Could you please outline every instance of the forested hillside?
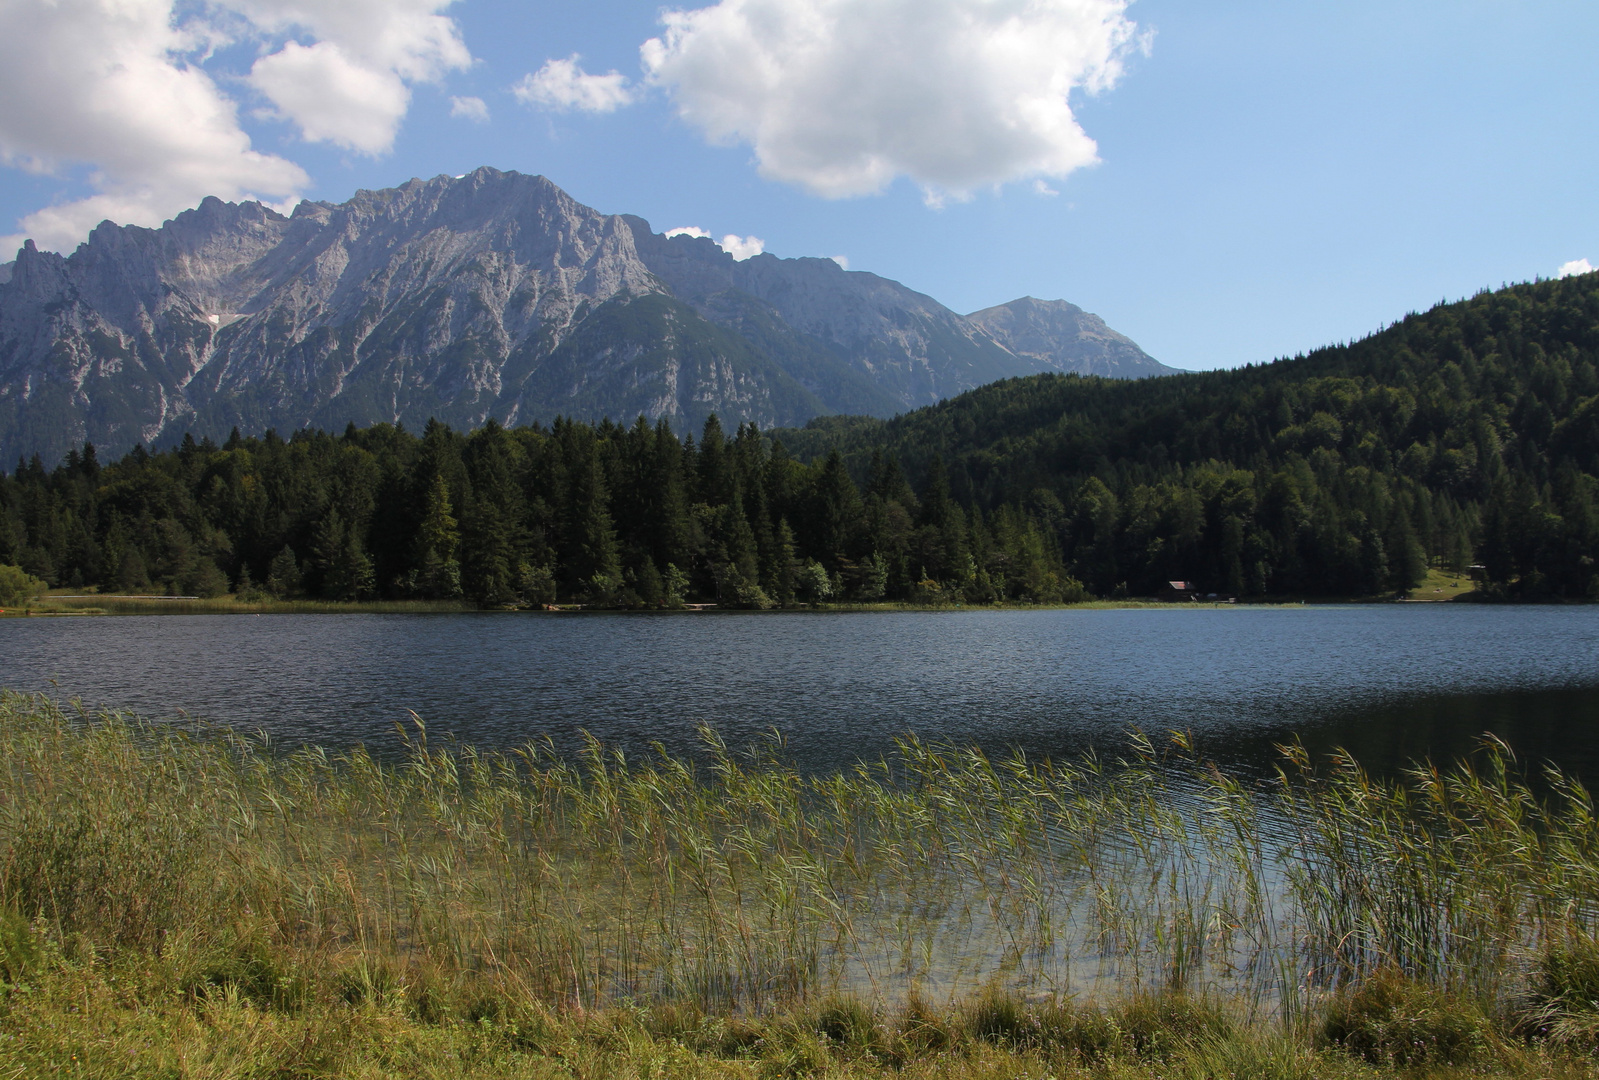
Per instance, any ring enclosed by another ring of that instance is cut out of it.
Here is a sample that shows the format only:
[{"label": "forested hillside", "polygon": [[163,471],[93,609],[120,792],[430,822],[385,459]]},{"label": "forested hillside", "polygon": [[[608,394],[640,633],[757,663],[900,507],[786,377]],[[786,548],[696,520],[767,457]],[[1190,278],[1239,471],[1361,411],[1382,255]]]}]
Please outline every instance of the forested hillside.
[{"label": "forested hillside", "polygon": [[1599,516],[1595,510],[1599,454],[1599,273],[1507,288],[1415,315],[1362,341],[1271,364],[1130,383],[1046,375],[997,383],[887,422],[858,418],[819,419],[806,431],[780,434],[800,457],[839,449],[858,473],[874,454],[894,454],[914,480],[944,466],[957,501],[984,512],[1005,505],[1024,507],[1059,544],[1069,570],[1097,593],[1125,586],[1134,594],[1152,592],[1164,579],[1192,579],[1209,589],[1243,594],[1358,595],[1400,590],[1415,582],[1428,562],[1457,567],[1481,561],[1492,581],[1514,595],[1580,597],[1598,595]]},{"label": "forested hillside", "polygon": [[1134,382],[1050,375],[1000,382],[892,421],[832,417],[773,437],[745,424],[729,438],[714,418],[688,439],[663,423],[486,427],[467,435],[433,422],[419,436],[386,423],[336,436],[311,431],[195,442],[155,455],[139,450],[104,466],[87,447],[51,471],[35,458],[0,480],[0,563],[15,563],[56,585],[199,594],[267,590],[280,596],[466,598],[490,605],[564,602],[651,607],[704,598],[739,607],[846,599],[1063,601],[1086,595],[1151,595],[1172,578],[1237,595],[1366,596],[1404,592],[1432,565],[1485,564],[1493,592],[1526,597],[1598,597],[1599,499],[1599,274],[1504,289],[1413,316],[1363,341],[1268,365]]}]

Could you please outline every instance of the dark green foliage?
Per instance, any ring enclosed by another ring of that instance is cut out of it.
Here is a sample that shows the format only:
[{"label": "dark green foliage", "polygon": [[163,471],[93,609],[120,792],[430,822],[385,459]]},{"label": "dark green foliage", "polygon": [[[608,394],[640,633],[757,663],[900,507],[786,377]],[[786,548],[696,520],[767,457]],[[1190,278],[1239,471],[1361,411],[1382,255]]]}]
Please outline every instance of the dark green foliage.
[{"label": "dark green foliage", "polygon": [[[694,600],[747,609],[829,599],[860,601],[905,598],[927,574],[953,576],[939,596],[953,600],[1060,599],[1067,575],[1050,540],[1025,508],[1005,508],[990,527],[946,498],[930,503],[939,513],[918,529],[919,502],[891,465],[866,499],[837,454],[815,465],[801,464],[747,423],[729,437],[713,415],[696,441],[679,439],[666,422],[589,425],[573,421],[511,429],[492,423],[468,436],[433,421],[419,438],[389,425],[324,434],[230,438],[225,448],[188,438],[174,451],[134,452],[102,469],[88,448],[49,472],[35,459],[0,481],[0,534],[41,577],[111,591],[210,596],[259,582],[271,596],[338,600],[463,598],[490,607],[577,603],[593,606],[669,608]],[[986,552],[982,567],[962,560],[968,549]],[[964,588],[976,574],[987,584],[985,593]],[[929,568],[923,550],[939,553]]]},{"label": "dark green foliage", "polygon": [[44,592],[47,587],[45,582],[28,574],[17,566],[0,564],[0,605],[18,605]]},{"label": "dark green foliage", "polygon": [[1558,1003],[1563,1010],[1574,1012],[1578,1011],[1599,1012],[1599,942],[1587,937],[1578,937],[1549,947],[1539,963],[1535,983],[1538,996],[1543,1002]]},{"label": "dark green foliage", "polygon": [[27,919],[10,909],[0,909],[0,995],[16,987],[26,985],[26,979],[39,963],[41,952],[37,938]]},{"label": "dark green foliage", "polygon": [[[946,489],[959,507],[989,516],[1008,506],[1028,509],[1065,556],[1067,571],[1098,594],[1156,595],[1167,580],[1194,581],[1202,591],[1234,594],[1371,595],[1407,592],[1421,580],[1429,564],[1459,571],[1480,559],[1496,590],[1525,597],[1599,597],[1599,279],[1582,277],[1517,286],[1416,315],[1359,342],[1268,365],[1131,382],[1051,375],[999,382],[891,421],[831,417],[813,421],[802,431],[779,433],[791,449],[812,460],[840,451],[852,475],[871,478],[891,455],[938,500]],[[916,550],[935,579],[959,578],[946,564],[959,554],[951,540],[926,535]],[[949,511],[934,507],[917,519],[924,530],[948,519]]]},{"label": "dark green foliage", "polygon": [[1216,1003],[1177,992],[1134,994],[1108,1010],[1061,1000],[1032,1006],[1013,993],[993,988],[963,1003],[953,1020],[965,1037],[1016,1050],[1033,1049],[1079,1061],[1095,1061],[1114,1056],[1133,1056],[1161,1060],[1230,1034],[1234,1028]]},{"label": "dark green foliage", "polygon": [[814,1023],[815,1030],[837,1046],[856,1053],[876,1054],[882,1052],[886,1043],[886,1031],[876,1009],[870,1004],[857,996],[831,996],[817,1007]]},{"label": "dark green foliage", "polygon": [[309,997],[311,986],[305,975],[295,969],[261,932],[239,934],[220,948],[198,958],[200,962],[180,982],[181,989],[194,997],[233,994],[259,1007],[292,1010],[304,1004]]},{"label": "dark green foliage", "polygon": [[1579,1044],[1589,1048],[1599,1045],[1599,943],[1585,934],[1574,934],[1564,940],[1552,943],[1547,947],[1534,972],[1530,998],[1518,1017],[1517,1028],[1521,1034],[1534,1038],[1546,1038],[1558,1043]]},{"label": "dark green foliage", "polygon": [[1376,1064],[1400,1066],[1464,1062],[1490,1046],[1493,1035],[1491,1023],[1474,1002],[1391,970],[1373,975],[1332,1002],[1323,1023],[1323,1035],[1327,1041]]},{"label": "dark green foliage", "polygon": [[[1117,1034],[1122,1047],[1141,1056],[1163,1059],[1173,1057],[1180,1051],[1224,1038],[1233,1032],[1234,1027],[1216,1001],[1176,991],[1136,995],[1121,1004],[1107,1017],[1110,1026]],[[1078,1028],[1079,1046],[1091,1052],[1099,1027],[1088,1023]]]},{"label": "dark green foliage", "polygon": [[1489,592],[1528,598],[1599,598],[1599,282],[1585,277],[1516,287],[1414,316],[1364,341],[1270,365],[1133,382],[1050,375],[997,383],[891,421],[832,416],[772,439],[747,423],[730,433],[711,415],[695,439],[680,439],[665,420],[486,427],[468,436],[432,420],[419,438],[389,423],[325,434],[199,440],[151,455],[141,447],[103,467],[89,445],[48,471],[37,457],[0,479],[0,559],[51,585],[208,596],[253,581],[279,597],[467,599],[490,607],[563,603],[657,607],[712,600],[729,607],[893,600],[921,603],[1074,602],[1090,596],[1157,596],[1174,579],[1228,595],[1378,596],[1409,592],[1436,566],[1459,572],[1482,562]]}]

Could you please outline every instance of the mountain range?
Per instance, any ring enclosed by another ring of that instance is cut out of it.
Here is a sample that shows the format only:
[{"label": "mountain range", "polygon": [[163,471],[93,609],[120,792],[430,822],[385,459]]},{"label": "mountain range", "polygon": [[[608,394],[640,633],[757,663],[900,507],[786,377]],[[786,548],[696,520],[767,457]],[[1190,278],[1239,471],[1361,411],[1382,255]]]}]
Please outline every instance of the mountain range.
[{"label": "mountain range", "polygon": [[103,223],[69,256],[38,250],[30,240],[0,272],[0,461],[37,453],[51,461],[86,439],[113,451],[195,435],[399,422],[416,428],[433,416],[456,426],[641,415],[695,427],[714,411],[727,421],[786,427],[828,414],[894,415],[1002,378],[1053,371],[1131,378],[1172,373],[1098,318],[1068,303],[1025,298],[964,317],[899,283],[819,258],[733,257],[706,237],[658,235],[641,217],[603,214],[583,205],[543,177],[485,169],[358,194],[342,204],[302,201],[287,217],[257,202],[227,203],[212,197],[157,229]]}]

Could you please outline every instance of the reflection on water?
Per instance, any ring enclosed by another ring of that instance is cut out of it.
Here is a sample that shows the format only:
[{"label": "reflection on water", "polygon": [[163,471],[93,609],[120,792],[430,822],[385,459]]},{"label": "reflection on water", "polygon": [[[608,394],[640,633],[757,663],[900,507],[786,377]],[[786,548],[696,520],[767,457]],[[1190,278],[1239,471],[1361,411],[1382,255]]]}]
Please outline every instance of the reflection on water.
[{"label": "reflection on water", "polygon": [[736,745],[779,729],[794,759],[809,769],[835,768],[881,754],[900,733],[1059,756],[1093,746],[1117,753],[1129,728],[1192,730],[1212,755],[1247,770],[1268,764],[1273,744],[1298,734],[1315,749],[1342,743],[1379,768],[1422,755],[1446,757],[1468,749],[1485,729],[1504,735],[1526,758],[1552,758],[1587,773],[1599,771],[1599,608],[1386,605],[1339,607],[833,614],[321,616],[165,616],[10,620],[0,624],[0,685],[29,691],[59,687],[88,701],[166,718],[180,713],[272,733],[279,741],[394,746],[393,724],[414,709],[438,732],[484,746],[510,746],[545,736],[570,749],[584,730],[636,753],[658,740],[675,753],[696,749],[695,723],[707,720]]}]

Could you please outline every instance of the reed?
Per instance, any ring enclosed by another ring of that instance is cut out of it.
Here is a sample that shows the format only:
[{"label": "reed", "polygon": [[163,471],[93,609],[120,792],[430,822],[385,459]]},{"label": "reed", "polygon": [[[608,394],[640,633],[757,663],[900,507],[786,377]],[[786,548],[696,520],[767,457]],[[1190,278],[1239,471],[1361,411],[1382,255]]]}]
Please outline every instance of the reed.
[{"label": "reed", "polygon": [[436,614],[480,611],[479,605],[459,601],[404,600],[355,602],[325,600],[260,598],[244,599],[230,595],[211,598],[181,598],[154,596],[46,595],[23,608],[10,608],[9,615],[46,615],[259,614]]},{"label": "reed", "polygon": [[[1409,1043],[1502,1055],[1529,1038],[1583,1051],[1599,1028],[1599,834],[1587,790],[1554,769],[1530,786],[1503,745],[1490,742],[1470,761],[1377,778],[1342,754],[1323,764],[1288,746],[1275,784],[1249,786],[1206,765],[1186,739],[1134,738],[1122,759],[1043,762],[903,738],[892,756],[829,776],[808,776],[785,763],[780,740],[737,752],[706,728],[700,756],[629,758],[592,740],[570,760],[537,743],[504,754],[430,741],[420,719],[400,731],[397,754],[278,748],[263,736],[155,725],[37,697],[0,693],[0,995],[13,1009],[41,972],[126,972],[195,1000],[273,1015],[324,1015],[328,1005],[524,1032],[525,1050],[582,1016],[635,1016],[637,1037],[658,1041],[675,1022],[705,1032],[696,1054],[787,1046],[800,1070],[812,1052],[905,1064],[941,1047],[987,1045],[1079,1062],[1261,1054],[1297,1069],[1322,1049],[1402,1066],[1419,1060]],[[1402,1003],[1426,1000],[1446,1030],[1419,1033]]]}]

